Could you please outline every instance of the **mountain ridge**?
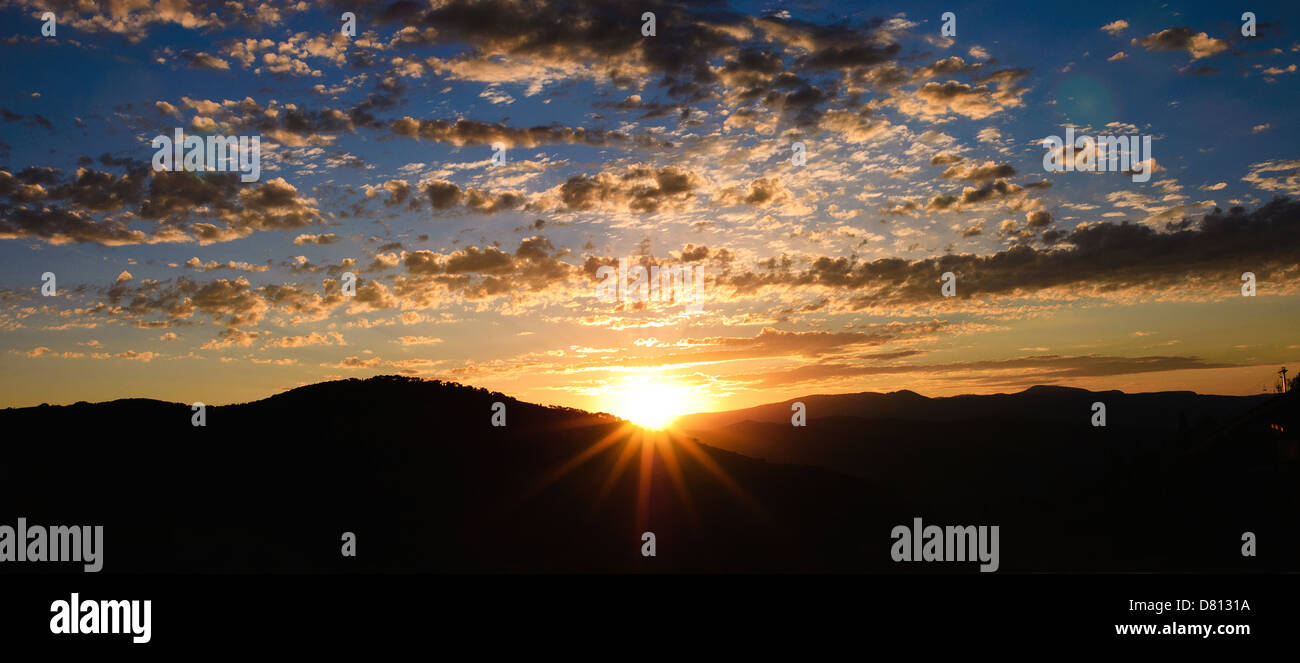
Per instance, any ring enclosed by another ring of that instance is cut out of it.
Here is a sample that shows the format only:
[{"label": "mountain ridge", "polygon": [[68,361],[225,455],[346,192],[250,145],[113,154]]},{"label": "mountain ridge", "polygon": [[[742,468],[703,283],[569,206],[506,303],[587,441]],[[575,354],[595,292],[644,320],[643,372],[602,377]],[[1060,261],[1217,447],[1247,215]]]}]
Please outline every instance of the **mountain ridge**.
[{"label": "mountain ridge", "polygon": [[[1007,416],[945,420],[872,419],[818,415],[816,399],[805,427],[779,422],[750,422],[702,432],[649,433],[608,415],[530,404],[477,388],[402,377],[325,382],[253,402],[208,408],[205,427],[192,426],[190,406],[144,399],[0,410],[0,522],[93,524],[106,527],[106,573],[786,572],[952,573],[970,571],[961,565],[916,567],[892,562],[888,532],[920,515],[927,522],[1002,526],[1002,572],[1072,571],[1250,570],[1286,568],[1296,549],[1294,464],[1273,464],[1269,425],[1275,413],[1288,430],[1300,430],[1294,398],[1272,400],[1267,420],[1247,419],[1233,444],[1201,449],[1176,431],[1088,425],[1086,413],[1067,422]],[[1240,557],[1243,517],[1273,553],[1258,559]],[[341,557],[339,542],[344,531],[357,534],[358,557]],[[507,426],[490,425],[494,402],[506,403]],[[657,556],[640,554],[645,531],[657,535]],[[1086,404],[1094,395],[1066,393],[1065,408]],[[0,572],[43,572],[19,565],[0,564]],[[928,403],[922,396],[900,395],[892,401]]]},{"label": "mountain ridge", "polygon": [[1218,418],[1239,414],[1268,399],[1271,395],[1230,396],[1203,394],[1185,390],[1129,393],[1118,390],[1097,391],[1057,385],[1034,385],[1018,392],[928,397],[909,390],[810,395],[741,409],[688,414],[676,419],[675,426],[686,431],[718,428],[747,420],[772,423],[789,423],[792,414],[791,405],[796,402],[804,402],[808,419],[830,416],[855,416],[865,419],[886,418],[910,420],[941,421],[1017,415],[1024,419],[1062,421],[1071,419],[1086,422],[1092,417],[1092,402],[1104,402],[1111,425],[1134,426],[1140,421],[1159,422],[1154,428],[1177,428],[1177,417],[1170,421],[1169,413],[1180,411]]}]

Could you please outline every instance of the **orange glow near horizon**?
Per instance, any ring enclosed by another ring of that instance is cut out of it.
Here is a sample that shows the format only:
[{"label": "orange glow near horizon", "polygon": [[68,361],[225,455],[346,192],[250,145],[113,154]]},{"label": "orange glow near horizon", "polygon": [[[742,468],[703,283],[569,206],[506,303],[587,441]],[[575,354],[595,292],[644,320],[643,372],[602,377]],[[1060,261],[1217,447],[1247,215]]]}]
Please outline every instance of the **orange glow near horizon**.
[{"label": "orange glow near horizon", "polygon": [[690,387],[656,376],[645,376],[632,379],[604,398],[604,409],[643,428],[654,430],[664,430],[677,418],[682,415],[707,409],[709,399]]}]

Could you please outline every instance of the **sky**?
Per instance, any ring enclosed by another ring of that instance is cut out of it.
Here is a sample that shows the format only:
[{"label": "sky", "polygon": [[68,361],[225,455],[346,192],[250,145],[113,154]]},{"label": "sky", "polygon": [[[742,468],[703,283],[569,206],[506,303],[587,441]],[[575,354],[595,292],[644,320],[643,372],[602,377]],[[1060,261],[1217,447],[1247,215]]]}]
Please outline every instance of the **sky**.
[{"label": "sky", "polygon": [[[529,401],[617,412],[643,400],[673,400],[681,411],[725,410],[810,394],[909,389],[931,396],[1017,391],[1039,383],[1103,389],[1248,394],[1269,390],[1280,365],[1299,371],[1300,154],[1295,109],[1300,98],[1300,12],[1293,3],[1042,3],[585,2],[280,2],[0,0],[0,407],[137,397],[217,404],[249,401],[322,380],[396,373],[481,386]],[[257,136],[259,179],[245,182],[240,172],[155,169],[155,136]],[[1075,135],[1149,137],[1150,153],[1132,154],[1149,172],[1049,171],[1044,138]],[[634,302],[634,291],[602,290],[619,264],[684,268],[702,280],[697,291]],[[1243,36],[1243,11],[1254,13],[1254,36]],[[1255,296],[1243,296],[1244,273],[1255,275]]]}]

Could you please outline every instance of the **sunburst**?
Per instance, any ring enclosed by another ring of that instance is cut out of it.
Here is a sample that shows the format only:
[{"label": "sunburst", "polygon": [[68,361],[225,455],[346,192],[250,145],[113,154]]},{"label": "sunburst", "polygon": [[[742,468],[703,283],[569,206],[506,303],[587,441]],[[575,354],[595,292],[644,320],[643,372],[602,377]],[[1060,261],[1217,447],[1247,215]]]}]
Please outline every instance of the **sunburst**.
[{"label": "sunburst", "polygon": [[597,510],[613,488],[630,470],[636,473],[636,507],[635,520],[638,530],[648,524],[654,471],[657,464],[665,471],[692,527],[699,526],[685,471],[688,463],[704,470],[703,474],[723,485],[739,501],[760,514],[763,509],[712,457],[704,446],[671,428],[673,421],[683,414],[696,410],[707,398],[691,387],[657,377],[628,380],[624,389],[606,398],[606,407],[628,422],[614,428],[589,447],[554,468],[536,481],[528,495],[533,498],[579,467],[606,453],[615,453],[614,461],[591,507]]}]

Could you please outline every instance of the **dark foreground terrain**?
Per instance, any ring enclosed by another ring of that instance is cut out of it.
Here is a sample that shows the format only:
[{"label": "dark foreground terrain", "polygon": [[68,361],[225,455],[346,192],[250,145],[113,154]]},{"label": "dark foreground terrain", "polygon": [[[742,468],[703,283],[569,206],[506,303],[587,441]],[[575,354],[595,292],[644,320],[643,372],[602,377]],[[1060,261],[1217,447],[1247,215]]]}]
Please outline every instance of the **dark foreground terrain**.
[{"label": "dark foreground terrain", "polygon": [[[789,404],[683,418],[681,432],[651,439],[611,416],[537,406],[461,385],[383,377],[316,384],[247,404],[207,408],[207,426],[192,427],[190,406],[147,400],[0,410],[0,524],[104,525],[104,572],[568,572],[753,571],[976,572],[974,563],[893,563],[890,530],[919,516],[929,525],[999,525],[1001,571],[1227,571],[1300,570],[1296,530],[1300,506],[1295,455],[1297,394],[1235,398],[1180,393],[1142,394],[1037,387],[1019,394],[930,399],[908,392],[807,397],[808,425],[791,427]],[[69,564],[4,563],[0,572],[70,572]],[[1090,425],[1090,403],[1107,402],[1108,426]],[[1241,535],[1248,530],[1258,537],[1258,557],[1241,556]],[[489,425],[496,400],[507,404],[507,427]],[[345,530],[357,534],[357,556],[340,555]],[[641,556],[643,531],[656,533],[656,557]]]}]

